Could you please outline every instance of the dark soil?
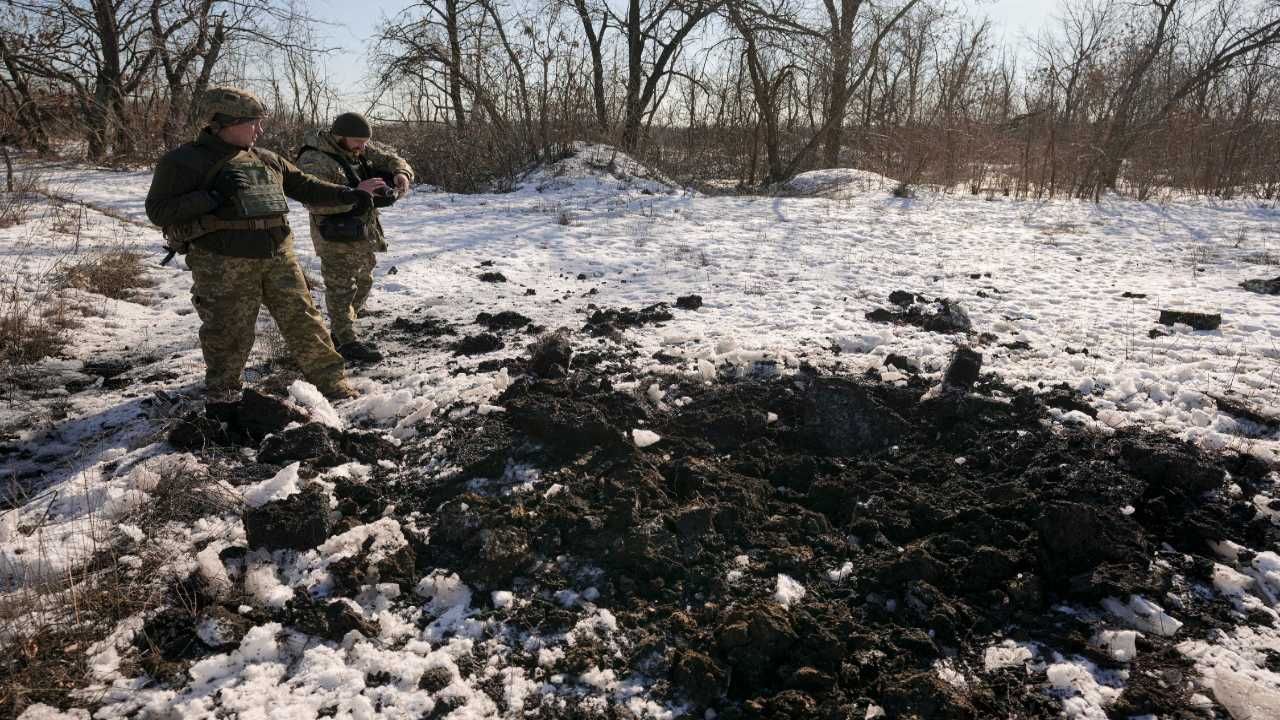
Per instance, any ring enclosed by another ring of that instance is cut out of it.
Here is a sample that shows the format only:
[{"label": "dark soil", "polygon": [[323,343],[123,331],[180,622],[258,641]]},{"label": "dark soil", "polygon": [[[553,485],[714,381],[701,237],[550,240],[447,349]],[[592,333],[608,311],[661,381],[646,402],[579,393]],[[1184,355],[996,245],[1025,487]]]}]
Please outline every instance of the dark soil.
[{"label": "dark soil", "polygon": [[[894,718],[1056,718],[1062,706],[1043,692],[1044,672],[1016,668],[984,674],[982,651],[1005,638],[1026,639],[1115,666],[1087,644],[1102,622],[1050,610],[1059,604],[1095,607],[1102,598],[1141,594],[1171,608],[1187,625],[1175,640],[1148,635],[1116,712],[1192,718],[1188,686],[1141,679],[1180,676],[1189,669],[1173,643],[1240,623],[1229,606],[1198,590],[1213,568],[1208,542],[1226,539],[1257,549],[1280,543],[1280,528],[1226,491],[1228,472],[1245,499],[1270,487],[1269,468],[1247,455],[1207,455],[1180,441],[1132,432],[1103,435],[1048,423],[1049,407],[1089,410],[1084,400],[1061,387],[1040,398],[980,374],[981,355],[959,354],[951,388],[936,394],[915,374],[904,388],[809,372],[764,378],[750,375],[710,385],[678,375],[660,379],[669,396],[692,400],[662,411],[642,393],[622,392],[591,366],[610,362],[606,356],[579,362],[563,332],[536,341],[528,369],[494,402],[507,412],[448,420],[420,435],[432,440],[399,448],[311,424],[268,437],[257,459],[265,464],[301,459],[307,469],[348,459],[402,461],[393,482],[337,483],[334,534],[351,523],[412,515],[430,538],[374,567],[358,558],[339,568],[331,597],[311,598],[303,592],[274,618],[318,637],[339,640],[348,632],[376,633],[344,603],[371,582],[398,582],[406,591],[434,568],[457,572],[484,604],[490,590],[512,590],[531,601],[503,613],[515,632],[564,633],[582,618],[554,601],[555,590],[596,588],[626,639],[620,656],[586,642],[548,670],[573,674],[593,665],[651,677],[657,698],[716,709],[723,718],[861,718],[872,698]],[[246,516],[250,546],[304,548],[320,542],[325,513],[312,490]],[[506,494],[492,484],[513,461],[539,468],[538,492]],[[638,311],[599,311],[587,327],[659,321],[664,305]],[[963,692],[942,681],[932,667],[942,658],[983,680]],[[791,576],[808,591],[787,609],[772,597],[779,574]],[[169,656],[183,657],[192,638],[160,624],[154,633]],[[629,440],[635,428],[654,430],[662,440],[642,449]],[[846,578],[830,574],[848,562]]]},{"label": "dark soil", "polygon": [[517,329],[529,325],[532,321],[528,317],[516,312],[508,310],[493,314],[485,312],[479,313],[476,319],[476,323],[484,326],[494,332]]},{"label": "dark soil", "polygon": [[328,511],[328,496],[313,485],[302,492],[281,500],[270,502],[258,508],[247,508],[243,515],[243,519],[248,545],[252,548],[307,550],[321,544],[329,537],[332,529]]},{"label": "dark soil", "polygon": [[611,309],[596,309],[589,318],[584,328],[590,334],[595,336],[616,335],[625,328],[665,322],[674,319],[666,303],[658,303],[636,311],[629,308]]},{"label": "dark soil", "polygon": [[873,322],[901,323],[914,325],[931,332],[948,333],[968,333],[972,331],[972,324],[965,309],[956,301],[944,298],[935,300],[930,300],[924,296],[900,290],[896,290],[889,294],[889,300],[898,310],[879,308],[866,313],[865,317]]},{"label": "dark soil", "polygon": [[1269,279],[1252,279],[1241,282],[1240,287],[1251,292],[1274,295],[1280,295],[1280,277]]},{"label": "dark soil", "polygon": [[501,338],[491,333],[481,333],[481,334],[466,336],[450,346],[455,355],[473,355],[489,353],[503,348],[505,344]]},{"label": "dark soil", "polygon": [[390,339],[404,344],[410,347],[420,348],[433,347],[438,344],[438,339],[444,336],[458,334],[453,326],[441,319],[430,315],[424,314],[417,318],[396,317],[385,330],[380,331],[375,335],[380,339]]},{"label": "dark soil", "polygon": [[[922,401],[923,385],[895,389],[837,376],[735,381],[713,387],[675,382],[693,402],[666,415],[588,373],[560,379],[521,378],[497,402],[509,410],[477,422],[447,453],[466,469],[449,483],[408,478],[395,490],[397,507],[441,508],[418,564],[456,569],[479,590],[514,587],[529,592],[574,584],[541,560],[565,557],[604,570],[592,583],[635,641],[630,667],[669,680],[672,696],[717,706],[725,717],[845,717],[874,696],[895,718],[1057,717],[1060,707],[1035,689],[1036,679],[1015,676],[961,694],[930,671],[935,660],[952,656],[960,668],[980,668],[984,646],[1005,636],[1032,637],[1068,652],[1084,652],[1095,627],[1049,607],[1132,594],[1178,599],[1190,632],[1230,622],[1230,611],[1175,582],[1173,575],[1207,559],[1207,540],[1227,538],[1258,548],[1280,540],[1280,529],[1222,491],[1225,471],[1250,491],[1263,483],[1267,468],[1244,456],[1209,457],[1180,442],[1131,432],[1106,437],[1042,424],[1048,406],[1034,396],[979,379],[976,392]],[[489,477],[513,456],[536,464],[565,490],[551,498],[525,496],[518,502],[468,489],[472,477]],[[1160,714],[1188,711],[1186,692],[1133,683],[1120,704]],[[1153,673],[1187,669],[1167,640],[1151,636],[1143,667]],[[786,573],[809,589],[803,601],[785,610],[770,598],[777,574]],[[537,603],[518,617],[543,630],[568,621]],[[651,427],[663,440],[642,450],[622,440],[626,430]],[[848,581],[832,581],[827,574],[846,560],[853,564]],[[740,582],[726,578],[738,555],[749,558]],[[1058,390],[1052,401],[1059,406],[1085,404]]]},{"label": "dark soil", "polygon": [[1186,324],[1196,330],[1215,330],[1220,326],[1222,318],[1219,313],[1206,313],[1189,311],[1161,310],[1158,320],[1161,325],[1172,325],[1178,323]]}]

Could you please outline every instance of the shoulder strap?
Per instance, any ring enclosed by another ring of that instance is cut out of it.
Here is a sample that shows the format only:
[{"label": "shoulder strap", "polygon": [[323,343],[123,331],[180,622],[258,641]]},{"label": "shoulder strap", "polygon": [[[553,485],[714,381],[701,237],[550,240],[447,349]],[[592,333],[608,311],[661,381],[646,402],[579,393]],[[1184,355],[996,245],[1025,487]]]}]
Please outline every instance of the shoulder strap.
[{"label": "shoulder strap", "polygon": [[311,146],[304,145],[298,152],[297,159],[301,158],[302,154],[309,150],[315,151],[325,155],[339,164],[343,171],[350,186],[355,187],[360,183],[360,179],[354,168],[342,156]]}]

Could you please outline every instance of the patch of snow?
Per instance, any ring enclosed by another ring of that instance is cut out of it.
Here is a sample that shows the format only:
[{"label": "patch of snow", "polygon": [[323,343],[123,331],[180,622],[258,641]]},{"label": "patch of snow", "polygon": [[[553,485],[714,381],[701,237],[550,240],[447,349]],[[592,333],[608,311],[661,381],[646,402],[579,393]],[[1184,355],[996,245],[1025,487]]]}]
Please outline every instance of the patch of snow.
[{"label": "patch of snow", "polygon": [[302,491],[299,485],[299,474],[300,462],[295,462],[283,468],[271,478],[260,482],[245,486],[240,490],[246,505],[257,509],[270,502],[284,499]]},{"label": "patch of snow", "polygon": [[660,441],[661,437],[653,431],[641,429],[632,429],[632,438],[636,447],[641,448],[648,447]]},{"label": "patch of snow", "polygon": [[830,197],[889,190],[898,185],[897,181],[874,172],[845,168],[835,168],[809,171],[800,174],[783,184],[782,188],[788,192],[800,195],[818,195]]},{"label": "patch of snow", "polygon": [[989,672],[997,669],[1022,665],[1032,661],[1036,654],[1032,646],[1012,640],[1006,640],[998,645],[987,647],[984,652],[984,669]]},{"label": "patch of snow", "polygon": [[776,578],[775,589],[773,599],[785,608],[790,608],[792,604],[802,599],[807,593],[806,589],[797,581],[786,574],[778,574]]},{"label": "patch of snow", "polygon": [[833,582],[842,582],[851,576],[853,572],[853,562],[847,561],[839,568],[828,571],[828,577]]},{"label": "patch of snow", "polygon": [[1127,604],[1116,598],[1107,598],[1102,601],[1104,608],[1114,616],[1126,622],[1132,627],[1138,630],[1171,638],[1184,624],[1164,612],[1163,608],[1147,599],[1140,596],[1131,596]]},{"label": "patch of snow", "polygon": [[340,430],[345,426],[341,417],[335,410],[329,400],[312,384],[304,380],[296,380],[289,386],[289,395],[294,402],[308,411],[312,418],[321,423]]}]

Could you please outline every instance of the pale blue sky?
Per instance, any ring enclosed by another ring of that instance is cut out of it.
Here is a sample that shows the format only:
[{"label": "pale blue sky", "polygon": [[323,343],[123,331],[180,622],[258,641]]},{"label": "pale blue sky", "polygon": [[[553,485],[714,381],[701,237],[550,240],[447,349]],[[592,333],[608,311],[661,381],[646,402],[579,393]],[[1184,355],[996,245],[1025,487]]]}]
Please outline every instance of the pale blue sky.
[{"label": "pale blue sky", "polygon": [[[311,0],[307,5],[314,17],[334,23],[321,29],[326,44],[341,50],[326,62],[331,76],[339,84],[360,87],[366,64],[365,54],[371,37],[382,18],[394,15],[412,3],[408,0]],[[995,37],[1004,39],[1009,46],[1021,45],[1024,38],[1040,29],[1066,0],[953,0],[975,19],[984,15],[994,20]]]}]

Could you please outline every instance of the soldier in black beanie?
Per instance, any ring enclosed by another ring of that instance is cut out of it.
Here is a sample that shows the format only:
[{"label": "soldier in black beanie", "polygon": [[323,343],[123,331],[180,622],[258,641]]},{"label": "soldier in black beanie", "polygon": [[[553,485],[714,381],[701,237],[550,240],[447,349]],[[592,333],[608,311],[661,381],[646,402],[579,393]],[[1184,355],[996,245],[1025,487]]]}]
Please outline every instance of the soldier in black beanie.
[{"label": "soldier in black beanie", "polygon": [[414,174],[408,163],[386,147],[371,141],[372,129],[367,119],[359,113],[349,112],[337,116],[328,132],[315,131],[308,134],[297,157],[298,166],[308,172],[329,181],[354,186],[373,178],[383,178],[393,183],[374,192],[375,206],[359,212],[346,208],[310,206],[312,243],[321,261],[321,272],[325,285],[325,300],[333,341],[339,353],[349,362],[378,362],[383,356],[372,343],[359,338],[354,325],[372,288],[372,273],[376,263],[375,252],[385,252],[387,247],[377,208],[390,205],[409,191]]}]

